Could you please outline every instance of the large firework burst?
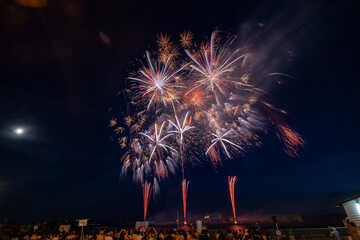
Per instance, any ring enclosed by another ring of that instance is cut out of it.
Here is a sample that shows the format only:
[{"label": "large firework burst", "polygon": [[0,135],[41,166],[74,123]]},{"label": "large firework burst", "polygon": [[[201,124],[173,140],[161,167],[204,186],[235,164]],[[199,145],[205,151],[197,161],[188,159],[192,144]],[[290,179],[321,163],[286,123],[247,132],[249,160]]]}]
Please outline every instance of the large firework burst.
[{"label": "large firework burst", "polygon": [[166,58],[164,63],[151,59],[148,51],[146,54],[147,66],[142,67],[139,71],[128,78],[135,82],[133,87],[134,93],[133,98],[134,102],[146,104],[148,110],[153,103],[162,103],[166,106],[170,102],[175,99],[175,90],[181,86],[176,83],[176,79],[181,71],[182,71],[183,67],[177,68],[172,64],[169,57]]},{"label": "large firework burst", "polygon": [[261,146],[261,135],[273,132],[284,142],[285,152],[291,156],[296,156],[299,149],[304,146],[305,142],[298,133],[291,128],[284,120],[284,111],[269,101],[269,90],[264,82],[274,77],[286,77],[287,75],[278,73],[274,74],[256,72],[256,65],[260,61],[252,61],[253,55],[246,51],[246,47],[237,48],[233,46],[235,38],[231,37],[222,38],[219,31],[213,32],[209,40],[199,44],[193,43],[194,36],[190,31],[186,31],[180,35],[179,45],[172,41],[169,35],[160,34],[157,41],[158,51],[152,51],[153,59],[147,51],[145,55],[145,63],[129,77],[131,81],[129,98],[132,106],[127,111],[132,113],[124,119],[124,123],[113,118],[109,124],[119,136],[120,147],[128,149],[123,158],[123,175],[131,169],[135,181],[141,182],[152,181],[154,189],[158,189],[157,183],[171,174],[175,174],[180,162],[182,167],[184,180],[184,167],[195,159],[201,162],[208,157],[214,165],[221,163],[221,159],[242,156],[248,147]]}]

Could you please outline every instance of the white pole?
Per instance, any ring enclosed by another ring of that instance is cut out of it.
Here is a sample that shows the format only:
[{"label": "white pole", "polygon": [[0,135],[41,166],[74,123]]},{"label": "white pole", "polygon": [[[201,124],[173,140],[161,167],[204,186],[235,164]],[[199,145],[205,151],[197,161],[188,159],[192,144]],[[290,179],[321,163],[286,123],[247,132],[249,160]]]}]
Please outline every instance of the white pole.
[{"label": "white pole", "polygon": [[83,238],[83,224],[81,227],[81,233],[80,240],[84,239]]}]

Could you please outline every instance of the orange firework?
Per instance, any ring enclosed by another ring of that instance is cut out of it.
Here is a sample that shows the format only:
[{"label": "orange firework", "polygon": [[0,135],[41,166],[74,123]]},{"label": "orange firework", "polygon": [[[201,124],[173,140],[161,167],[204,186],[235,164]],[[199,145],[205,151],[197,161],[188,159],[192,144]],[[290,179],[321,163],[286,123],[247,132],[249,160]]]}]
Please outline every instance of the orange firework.
[{"label": "orange firework", "polygon": [[215,147],[211,148],[210,148],[208,152],[208,156],[209,156],[213,165],[214,166],[218,166],[216,165],[221,164],[221,158],[219,153],[215,148]]},{"label": "orange firework", "polygon": [[189,183],[190,181],[185,180],[187,179],[183,179],[182,182],[182,193],[183,203],[184,219],[184,224],[186,224],[186,214],[187,200],[187,196]]},{"label": "orange firework", "polygon": [[146,181],[145,182],[142,186],[143,190],[143,196],[144,212],[144,221],[146,221],[146,218],[148,206],[150,197],[152,190],[151,183],[150,183]]},{"label": "orange firework", "polygon": [[117,120],[116,119],[112,119],[109,121],[109,125],[107,126],[111,127],[115,127],[113,126],[117,125]]},{"label": "orange firework", "polygon": [[180,43],[182,47],[187,48],[191,47],[192,45],[193,34],[189,31],[186,31],[181,34],[180,35]]},{"label": "orange firework", "polygon": [[160,33],[157,37],[156,43],[157,43],[160,48],[164,48],[168,46],[170,42],[170,36],[166,34]]},{"label": "orange firework", "polygon": [[235,205],[234,188],[236,180],[236,176],[229,176],[228,179],[229,189],[231,201],[233,213],[234,221],[236,224],[236,216]]},{"label": "orange firework", "polygon": [[238,110],[239,106],[239,104],[237,104],[237,105],[234,112],[233,116],[235,116]]},{"label": "orange firework", "polygon": [[190,92],[184,96],[187,104],[192,107],[195,108],[200,108],[205,105],[206,101],[206,95],[203,90],[197,89],[199,90],[195,90],[191,92]]}]

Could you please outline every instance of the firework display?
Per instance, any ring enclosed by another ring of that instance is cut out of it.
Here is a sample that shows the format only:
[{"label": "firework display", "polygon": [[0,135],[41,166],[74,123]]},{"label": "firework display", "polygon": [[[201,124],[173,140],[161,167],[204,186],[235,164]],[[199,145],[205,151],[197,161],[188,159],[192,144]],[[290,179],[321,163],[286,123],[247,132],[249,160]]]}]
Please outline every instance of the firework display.
[{"label": "firework display", "polygon": [[[159,188],[158,183],[170,175],[175,175],[180,167],[182,171],[182,185],[184,213],[184,220],[186,220],[186,207],[187,191],[189,183],[185,178],[185,168],[208,159],[215,166],[221,163],[222,159],[242,157],[247,149],[253,146],[261,146],[261,135],[273,132],[284,144],[286,153],[291,156],[296,156],[299,149],[304,146],[305,142],[298,133],[291,128],[283,119],[285,112],[269,101],[268,89],[263,88],[265,80],[273,81],[274,76],[285,77],[280,74],[267,74],[260,77],[256,70],[257,61],[253,61],[253,54],[248,53],[246,47],[237,48],[234,43],[235,37],[223,37],[219,30],[212,33],[210,39],[199,44],[195,43],[193,33],[186,31],[180,35],[178,43],[171,41],[170,35],[162,34],[158,35],[157,41],[158,49],[154,51],[147,51],[144,57],[145,61],[138,70],[131,72],[128,89],[124,93],[128,100],[127,115],[122,122],[114,118],[110,120],[109,125],[118,136],[118,140],[121,147],[127,150],[121,160],[123,164],[122,171],[123,176],[130,170],[133,175],[133,180],[142,184],[152,182],[155,193]],[[229,181],[230,195],[235,182],[236,177],[231,177]],[[144,196],[144,216],[146,214]],[[234,214],[236,208],[232,202]]]}]

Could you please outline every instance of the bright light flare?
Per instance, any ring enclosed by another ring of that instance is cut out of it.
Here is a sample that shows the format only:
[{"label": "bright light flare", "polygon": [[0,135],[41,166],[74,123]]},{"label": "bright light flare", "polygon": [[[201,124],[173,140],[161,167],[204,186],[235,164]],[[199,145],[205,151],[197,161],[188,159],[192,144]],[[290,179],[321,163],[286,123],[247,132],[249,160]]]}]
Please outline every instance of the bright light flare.
[{"label": "bright light flare", "polygon": [[17,130],[16,128],[14,132],[18,135],[20,135],[24,133],[24,130],[21,128],[17,128]]}]

